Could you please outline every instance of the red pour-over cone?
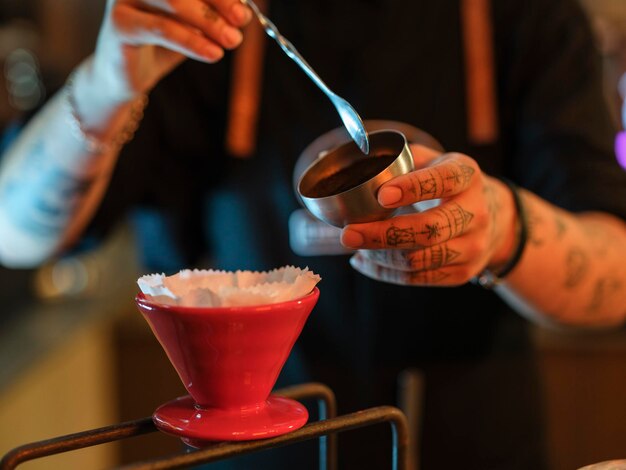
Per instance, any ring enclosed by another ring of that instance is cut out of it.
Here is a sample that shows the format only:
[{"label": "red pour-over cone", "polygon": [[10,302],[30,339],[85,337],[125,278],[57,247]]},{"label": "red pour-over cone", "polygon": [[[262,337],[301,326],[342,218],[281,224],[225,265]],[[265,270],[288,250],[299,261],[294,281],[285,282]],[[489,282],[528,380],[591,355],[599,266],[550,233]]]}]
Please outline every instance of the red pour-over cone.
[{"label": "red pour-over cone", "polygon": [[135,298],[138,307],[165,351],[190,395],[176,399],[159,407],[152,416],[155,424],[165,432],[180,436],[188,443],[197,447],[202,446],[204,441],[243,440],[260,439],[280,435],[297,429],[306,423],[308,416],[306,408],[294,400],[269,395],[286,360],[319,296],[318,287],[301,299],[259,306],[203,308],[166,305],[150,302],[141,293]]}]

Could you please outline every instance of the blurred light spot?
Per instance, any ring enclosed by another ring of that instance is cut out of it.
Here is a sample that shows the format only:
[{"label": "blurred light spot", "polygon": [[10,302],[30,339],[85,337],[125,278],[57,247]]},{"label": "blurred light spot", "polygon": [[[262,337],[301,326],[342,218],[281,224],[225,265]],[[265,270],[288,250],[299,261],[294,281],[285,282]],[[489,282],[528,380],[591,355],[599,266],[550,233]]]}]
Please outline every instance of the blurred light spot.
[{"label": "blurred light spot", "polygon": [[9,94],[9,101],[12,107],[21,111],[28,111],[35,108],[44,98],[45,92],[40,73],[38,62],[34,54],[27,50],[19,48],[13,51],[6,57],[4,72],[7,90]]},{"label": "blurred light spot", "polygon": [[615,151],[617,160],[621,167],[626,170],[626,131],[622,131],[617,134],[615,142]]}]

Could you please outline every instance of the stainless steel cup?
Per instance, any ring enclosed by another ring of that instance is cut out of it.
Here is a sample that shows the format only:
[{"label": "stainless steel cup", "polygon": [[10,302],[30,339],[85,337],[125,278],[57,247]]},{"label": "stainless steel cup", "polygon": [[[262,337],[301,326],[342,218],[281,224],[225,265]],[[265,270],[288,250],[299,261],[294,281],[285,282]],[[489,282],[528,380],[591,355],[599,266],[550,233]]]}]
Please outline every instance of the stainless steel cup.
[{"label": "stainless steel cup", "polygon": [[[302,174],[297,184],[297,191],[305,207],[316,217],[329,224],[339,227],[352,223],[361,223],[384,219],[393,215],[397,209],[384,208],[377,202],[377,191],[383,183],[395,177],[409,172],[414,169],[413,157],[409,149],[406,137],[402,132],[391,129],[383,129],[370,133],[370,153],[366,157],[353,142],[348,142],[320,155]],[[344,191],[318,198],[312,191],[319,182],[343,170],[348,171],[352,165],[365,158],[376,158],[389,155],[396,156],[394,160],[380,172],[364,182]]]}]

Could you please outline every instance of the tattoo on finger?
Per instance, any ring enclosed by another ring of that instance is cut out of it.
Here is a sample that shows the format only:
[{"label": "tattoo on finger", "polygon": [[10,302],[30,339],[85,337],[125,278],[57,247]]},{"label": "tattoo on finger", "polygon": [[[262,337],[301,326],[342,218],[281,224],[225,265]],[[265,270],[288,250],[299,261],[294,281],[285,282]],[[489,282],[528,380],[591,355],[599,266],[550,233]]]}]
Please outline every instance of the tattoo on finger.
[{"label": "tattoo on finger", "polygon": [[463,209],[460,205],[455,203],[449,207],[438,207],[435,212],[441,214],[447,223],[445,224],[438,220],[431,223],[426,223],[421,231],[415,231],[413,227],[401,228],[394,225],[388,228],[385,234],[385,238],[387,246],[394,247],[415,247],[418,243],[417,235],[425,236],[428,241],[434,241],[438,242],[448,240],[464,233],[467,229],[473,217],[473,213]]},{"label": "tattoo on finger", "polygon": [[[443,197],[447,194],[459,190],[459,185],[463,188],[468,186],[475,171],[472,167],[458,162],[454,162],[451,166],[447,167],[445,172],[435,166],[427,171],[427,176],[421,173],[422,177],[418,179],[417,183],[419,186],[419,198],[424,199],[434,199]],[[417,197],[418,189],[414,180],[410,191]]]},{"label": "tattoo on finger", "polygon": [[449,225],[442,227],[438,221],[433,224],[425,224],[425,230],[418,232],[423,235],[426,235],[428,240],[434,239],[441,237],[441,232],[442,228],[448,228]]},{"label": "tattoo on finger", "polygon": [[416,237],[412,227],[406,228],[400,228],[393,225],[387,229],[386,234],[386,243],[388,246],[395,247],[408,246],[410,247],[416,245]]},{"label": "tattoo on finger", "polygon": [[437,270],[438,271],[424,271],[408,273],[409,282],[413,284],[436,284],[440,283],[445,279],[449,277],[449,274],[445,272]]},{"label": "tattoo on finger", "polygon": [[421,249],[422,250],[411,251],[406,255],[408,263],[407,267],[416,272],[419,271],[428,271],[437,270],[445,266],[450,265],[453,261],[459,257],[461,253],[448,247],[448,245],[444,243]]},{"label": "tattoo on finger", "polygon": [[[428,198],[433,199],[437,198],[438,192],[438,182],[432,171],[428,171],[429,177],[424,179],[419,179],[420,195],[420,199]],[[414,194],[418,190],[414,189]]]},{"label": "tattoo on finger", "polygon": [[450,249],[446,243],[442,245],[436,245],[422,250],[422,265],[424,270],[435,270],[448,265],[460,255],[460,252]]},{"label": "tattoo on finger", "polygon": [[[464,187],[468,186],[475,171],[472,167],[459,162],[455,162],[455,166],[458,167],[450,170],[450,175],[445,179],[448,181],[452,181],[456,186],[461,185]],[[450,192],[452,189],[450,187]]]},{"label": "tattoo on finger", "polygon": [[368,250],[364,252],[364,256],[376,263],[401,269],[413,271],[436,270],[450,264],[461,255],[459,252],[450,248],[445,244],[436,245],[417,250]]},{"label": "tattoo on finger", "polygon": [[411,251],[405,250],[364,250],[363,253],[365,257],[376,263],[389,266],[399,265],[404,267],[411,265]]},{"label": "tattoo on finger", "polygon": [[428,235],[428,239],[437,238],[441,235],[440,229],[445,228],[449,228],[449,234],[448,239],[453,238],[465,232],[473,218],[473,213],[470,212],[462,208],[459,204],[455,203],[448,207],[439,207],[435,210],[443,215],[447,221],[447,225],[441,226],[439,229],[439,233],[433,233],[433,227],[427,227]]},{"label": "tattoo on finger", "polygon": [[404,285],[415,284],[428,285],[439,284],[451,275],[441,270],[406,272],[385,267],[375,263],[367,262],[358,252],[351,260],[351,264],[360,272],[375,279],[397,284]]}]

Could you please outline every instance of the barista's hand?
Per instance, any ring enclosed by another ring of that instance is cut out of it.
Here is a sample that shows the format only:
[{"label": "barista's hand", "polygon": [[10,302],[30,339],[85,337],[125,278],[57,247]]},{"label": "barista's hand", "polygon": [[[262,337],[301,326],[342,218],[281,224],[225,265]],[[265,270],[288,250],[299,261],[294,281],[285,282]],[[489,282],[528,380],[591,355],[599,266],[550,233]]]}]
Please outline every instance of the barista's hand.
[{"label": "barista's hand", "polygon": [[99,80],[103,91],[110,93],[112,98],[121,101],[151,89],[159,80],[187,57],[210,63],[220,60],[224,54],[224,49],[236,48],[242,41],[241,28],[251,20],[251,11],[238,0],[108,0],[102,26],[99,35],[93,65],[93,78]]},{"label": "barista's hand", "polygon": [[378,200],[382,205],[390,207],[408,206],[421,201],[440,200],[440,204],[428,210],[401,215],[383,221],[345,226],[341,239],[344,246],[360,249],[351,259],[352,266],[360,272],[375,279],[397,284],[449,286],[464,284],[479,273],[487,266],[496,267],[507,262],[514,248],[516,220],[514,204],[509,189],[501,182],[482,173],[476,161],[465,155],[457,153],[441,154],[423,146],[411,145],[417,170],[405,175],[397,177],[382,186],[378,194]]}]

